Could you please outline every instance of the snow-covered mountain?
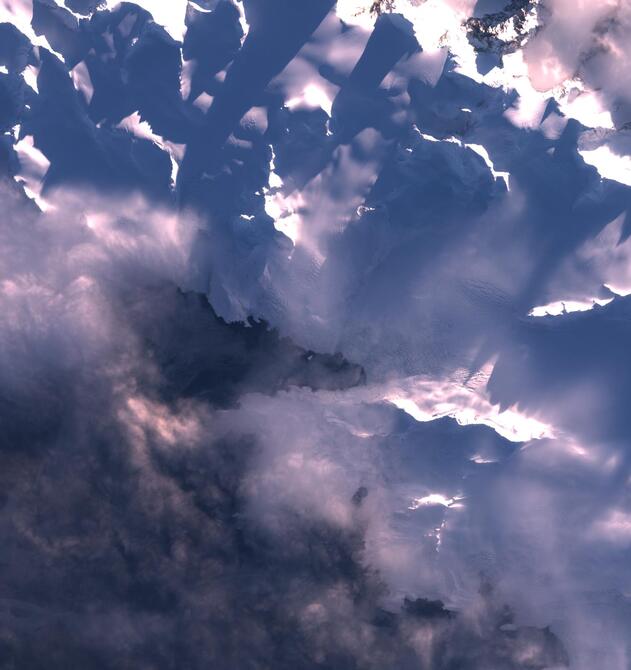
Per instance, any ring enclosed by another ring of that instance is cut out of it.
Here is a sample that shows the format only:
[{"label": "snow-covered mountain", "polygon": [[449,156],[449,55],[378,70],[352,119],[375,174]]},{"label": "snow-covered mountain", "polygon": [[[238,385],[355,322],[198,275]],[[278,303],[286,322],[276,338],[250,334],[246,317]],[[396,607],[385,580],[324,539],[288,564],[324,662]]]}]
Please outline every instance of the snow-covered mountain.
[{"label": "snow-covered mountain", "polygon": [[511,0],[190,0],[0,0],[0,519],[4,581],[0,595],[0,668],[274,668],[538,670],[560,668],[627,670],[631,656],[631,515],[628,401],[631,396],[631,160],[628,49],[631,9],[627,0]]}]

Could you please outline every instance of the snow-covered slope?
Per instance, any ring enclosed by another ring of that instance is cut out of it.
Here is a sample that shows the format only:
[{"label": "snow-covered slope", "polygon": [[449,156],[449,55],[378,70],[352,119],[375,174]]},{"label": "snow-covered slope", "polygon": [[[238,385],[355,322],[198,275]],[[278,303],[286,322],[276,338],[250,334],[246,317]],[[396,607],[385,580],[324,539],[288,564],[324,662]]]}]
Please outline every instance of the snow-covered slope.
[{"label": "snow-covered slope", "polygon": [[104,2],[86,0],[0,0],[0,521],[6,579],[0,595],[0,666],[10,668],[420,668],[625,670],[629,667],[631,614],[629,437],[631,298],[628,48],[630,17],[628,2],[449,0],[231,0]]}]

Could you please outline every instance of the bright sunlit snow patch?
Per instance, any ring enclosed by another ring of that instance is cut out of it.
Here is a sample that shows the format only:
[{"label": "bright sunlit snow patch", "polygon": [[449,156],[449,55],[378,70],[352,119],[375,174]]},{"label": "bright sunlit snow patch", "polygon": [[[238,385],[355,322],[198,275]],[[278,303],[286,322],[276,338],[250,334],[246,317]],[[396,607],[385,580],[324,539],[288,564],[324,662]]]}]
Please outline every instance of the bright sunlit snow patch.
[{"label": "bright sunlit snow patch", "polygon": [[242,38],[242,44],[249,33],[250,27],[246,19],[244,6],[242,2],[237,2],[237,6],[239,11],[239,22],[244,34]]},{"label": "bright sunlit snow patch", "polygon": [[180,94],[183,100],[188,100],[191,92],[192,80],[197,64],[197,60],[185,60],[182,58],[180,81]]},{"label": "bright sunlit snow patch", "polygon": [[455,137],[447,137],[442,140],[428,134],[421,132],[415,124],[412,128],[425,140],[431,142],[438,142],[443,141],[457,144],[462,147],[469,148],[482,158],[495,179],[502,178],[504,181],[508,190],[510,190],[510,173],[506,171],[495,171],[493,163],[486,149],[483,145],[465,143]]},{"label": "bright sunlit snow patch", "polygon": [[197,11],[203,13],[211,13],[216,6],[220,0],[215,0],[214,5],[210,9],[203,6],[194,0],[188,0],[188,4],[189,4]]},{"label": "bright sunlit snow patch", "polygon": [[290,109],[295,109],[304,106],[308,108],[322,108],[330,117],[332,108],[332,100],[324,89],[315,84],[308,84],[305,88],[301,96],[290,99],[284,104]]},{"label": "bright sunlit snow patch", "polygon": [[270,163],[269,189],[265,189],[265,211],[274,221],[274,227],[291,239],[294,245],[298,242],[300,236],[301,220],[298,211],[303,204],[303,200],[300,192],[295,192],[287,196],[282,193],[283,180],[275,171],[275,154],[270,144],[272,152]]},{"label": "bright sunlit snow patch", "polygon": [[338,16],[345,22],[352,25],[360,26],[366,29],[370,29],[374,25],[375,17],[370,11],[370,7],[371,3],[363,0],[338,0],[336,4],[336,11]]},{"label": "bright sunlit snow patch", "polygon": [[62,9],[69,12],[78,20],[86,18],[81,14],[72,10],[71,8],[67,6],[64,0],[54,0],[58,7],[62,8]]},{"label": "bright sunlit snow patch", "polygon": [[470,458],[471,461],[477,464],[491,464],[497,462],[495,461],[497,460],[493,459],[486,458],[478,454],[476,454]]},{"label": "bright sunlit snow patch", "polygon": [[615,154],[608,146],[602,146],[592,150],[578,150],[585,162],[595,167],[598,171],[602,178],[613,180],[626,185],[631,186],[631,156]]},{"label": "bright sunlit snow patch", "polygon": [[[586,240],[577,252],[577,262],[584,268],[589,268],[594,278],[594,282],[603,286],[614,294],[620,296],[625,296],[631,294],[631,238],[626,236],[627,214],[622,213],[604,227],[596,237]],[[602,300],[597,300],[598,304],[602,304]]]},{"label": "bright sunlit snow patch", "polygon": [[[175,40],[182,41],[186,30],[185,19],[187,4],[187,0],[135,0],[135,4],[143,8],[151,13],[156,23],[164,27],[165,29]],[[121,4],[118,0],[107,0],[107,8],[111,9]]]},{"label": "bright sunlit snow patch", "polygon": [[158,145],[162,144],[163,140],[159,135],[154,134],[149,123],[143,120],[138,112],[133,112],[132,114],[124,118],[117,126],[118,128],[123,129],[138,138],[152,141]]},{"label": "bright sunlit snow patch", "polygon": [[477,144],[465,144],[465,146],[469,148],[482,157],[489,168],[492,174],[495,179],[501,178],[505,181],[507,189],[510,190],[510,173],[506,171],[496,171],[487,151],[484,146]]},{"label": "bright sunlit snow patch", "polygon": [[447,508],[457,506],[457,502],[462,499],[461,497],[448,498],[442,494],[434,493],[423,497],[414,499],[408,509],[411,510],[416,510],[424,506],[433,506],[437,505],[447,507]]},{"label": "bright sunlit snow patch", "polygon": [[33,65],[28,65],[23,72],[23,76],[25,83],[36,93],[40,92],[38,90],[37,79],[39,72],[39,68]]},{"label": "bright sunlit snow patch", "polygon": [[14,147],[19,159],[20,165],[20,170],[16,176],[16,178],[20,179],[23,183],[24,190],[29,197],[35,201],[38,206],[42,211],[46,211],[52,208],[51,204],[41,197],[42,185],[43,180],[50,166],[50,163],[44,154],[34,146],[34,139],[32,135],[28,135],[16,143]]},{"label": "bright sunlit snow patch", "polygon": [[615,294],[619,296],[624,297],[631,295],[631,284],[617,284],[614,282],[609,282],[604,284],[605,288],[609,289]]},{"label": "bright sunlit snow patch", "polygon": [[614,129],[614,125],[610,111],[605,107],[602,97],[598,92],[587,89],[579,79],[573,79],[556,88],[552,92],[559,105],[560,111],[567,117],[576,119],[586,127]]},{"label": "bright sunlit snow patch", "polygon": [[171,179],[174,184],[176,182],[180,164],[184,156],[185,148],[185,144],[179,144],[169,141],[154,133],[149,123],[143,120],[138,112],[135,112],[122,120],[116,127],[125,130],[137,138],[151,141],[168,153],[171,161],[172,168]]},{"label": "bright sunlit snow patch", "polygon": [[31,25],[33,14],[33,9],[32,0],[0,0],[0,23],[11,23],[28,38],[33,46],[41,47],[45,48],[56,56],[63,62],[65,62],[63,56],[52,48],[44,35],[36,35]]},{"label": "bright sunlit snow patch", "polygon": [[[516,442],[527,442],[531,440],[555,437],[553,428],[545,423],[514,408],[502,410],[490,403],[481,385],[467,386],[456,380],[438,380],[425,377],[415,377],[399,383],[396,388],[386,394],[384,399],[405,412],[419,422],[425,422],[448,416],[453,418],[461,425],[486,425],[508,440]],[[487,379],[491,371],[491,366],[483,372]]]},{"label": "bright sunlit snow patch", "polygon": [[503,67],[495,67],[480,80],[488,85],[516,91],[519,97],[515,105],[506,111],[505,116],[517,127],[534,128],[540,125],[547,104],[552,97],[558,103],[561,113],[568,118],[574,118],[587,127],[598,128],[614,128],[610,112],[606,108],[600,95],[596,92],[587,89],[579,79],[568,80],[549,89],[538,89],[533,84],[530,71],[521,50],[503,56]]},{"label": "bright sunlit snow patch", "polygon": [[597,306],[605,306],[611,302],[613,298],[602,299],[600,298],[591,298],[593,299],[583,301],[573,300],[557,301],[544,305],[535,307],[529,312],[528,316],[539,318],[547,316],[557,316],[574,312],[581,312],[588,311]]},{"label": "bright sunlit snow patch", "polygon": [[281,193],[279,187],[272,190],[274,191],[265,195],[265,208],[266,212],[274,221],[274,227],[291,239],[295,246],[298,242],[300,237],[301,219],[298,211],[302,203],[302,199],[299,193],[285,196]]},{"label": "bright sunlit snow patch", "polygon": [[534,88],[528,74],[528,68],[524,60],[523,53],[519,51],[512,54],[508,54],[503,57],[503,66],[494,68],[486,74],[483,80],[486,84],[495,87],[501,87],[507,90],[515,90],[519,96],[516,105],[506,111],[505,116],[517,127],[533,128],[539,125],[543,116],[549,95]]},{"label": "bright sunlit snow patch", "polygon": [[88,69],[85,61],[80,61],[70,72],[75,88],[83,94],[87,103],[89,104],[94,94],[94,90]]},{"label": "bright sunlit snow patch", "polygon": [[[432,53],[447,47],[456,59],[457,71],[476,80],[482,79],[477,70],[475,52],[468,40],[463,22],[470,16],[475,3],[474,0],[456,0],[455,2],[442,0],[427,0],[420,2],[413,0],[394,0],[391,7],[392,11],[401,14],[412,23],[415,34],[424,51]],[[371,10],[374,3],[369,0],[338,0],[336,10],[339,17],[346,22],[367,29],[373,28],[377,14]]]}]

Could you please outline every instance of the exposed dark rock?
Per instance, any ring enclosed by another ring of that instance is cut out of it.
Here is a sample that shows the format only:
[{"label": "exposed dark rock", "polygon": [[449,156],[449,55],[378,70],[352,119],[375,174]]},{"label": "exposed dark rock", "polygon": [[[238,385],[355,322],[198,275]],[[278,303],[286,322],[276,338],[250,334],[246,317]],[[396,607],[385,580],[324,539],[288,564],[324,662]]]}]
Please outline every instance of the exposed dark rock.
[{"label": "exposed dark rock", "polygon": [[[537,28],[530,25],[529,20],[537,11],[539,0],[511,0],[502,11],[485,15],[481,17],[471,17],[465,23],[468,38],[471,44],[480,52],[490,52],[500,55],[511,53],[520,48],[533,35]],[[510,36],[512,31],[515,36]]]}]

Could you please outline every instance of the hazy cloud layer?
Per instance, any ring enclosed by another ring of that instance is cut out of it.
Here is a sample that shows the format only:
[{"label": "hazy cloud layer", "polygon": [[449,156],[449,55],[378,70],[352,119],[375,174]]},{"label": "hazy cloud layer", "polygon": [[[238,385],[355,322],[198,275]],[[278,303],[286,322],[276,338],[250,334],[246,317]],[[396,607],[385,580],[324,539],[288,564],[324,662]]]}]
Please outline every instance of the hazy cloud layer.
[{"label": "hazy cloud layer", "polygon": [[[0,306],[0,517],[4,578],[0,593],[0,668],[420,668],[625,670],[629,665],[631,513],[627,407],[630,394],[629,153],[626,77],[627,3],[406,1],[373,4],[325,0],[270,0],[112,3],[0,0]],[[481,34],[471,39],[472,15]]]}]

